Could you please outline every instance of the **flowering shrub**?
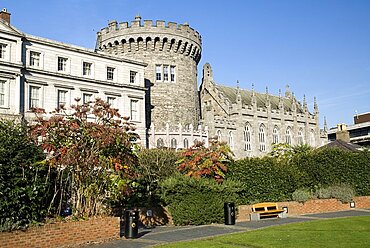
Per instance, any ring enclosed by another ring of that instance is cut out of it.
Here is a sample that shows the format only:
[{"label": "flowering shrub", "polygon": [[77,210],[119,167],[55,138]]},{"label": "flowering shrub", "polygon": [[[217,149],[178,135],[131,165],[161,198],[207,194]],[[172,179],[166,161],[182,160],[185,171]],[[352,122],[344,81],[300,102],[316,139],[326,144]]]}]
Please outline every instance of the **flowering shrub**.
[{"label": "flowering shrub", "polygon": [[36,122],[32,125],[30,134],[39,146],[43,148],[48,154],[45,164],[52,168],[55,185],[54,196],[49,209],[55,207],[58,214],[67,206],[72,208],[74,216],[88,216],[101,214],[107,211],[105,202],[110,201],[119,202],[122,197],[131,193],[130,183],[135,176],[130,167],[137,162],[137,158],[133,150],[131,140],[138,137],[134,132],[135,128],[126,118],[122,118],[116,109],[111,108],[109,104],[100,99],[86,104],[79,104],[80,99],[76,99],[77,104],[71,106],[71,110],[67,110],[64,106],[56,110],[49,119],[45,119],[43,110],[35,109],[36,117]]},{"label": "flowering shrub", "polygon": [[204,147],[204,143],[198,143],[192,146],[181,154],[182,158],[176,162],[179,165],[178,170],[182,173],[190,177],[199,178],[212,178],[219,182],[222,182],[228,169],[228,165],[232,162],[232,157],[233,155],[229,147],[224,143],[219,142],[216,140],[211,140],[209,148]]}]

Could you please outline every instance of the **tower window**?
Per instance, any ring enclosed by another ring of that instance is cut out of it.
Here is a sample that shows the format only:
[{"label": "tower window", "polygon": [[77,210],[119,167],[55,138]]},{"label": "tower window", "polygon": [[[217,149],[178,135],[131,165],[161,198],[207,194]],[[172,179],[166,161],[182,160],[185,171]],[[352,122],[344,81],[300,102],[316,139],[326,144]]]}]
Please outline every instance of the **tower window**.
[{"label": "tower window", "polygon": [[162,69],[161,65],[156,65],[156,79],[157,81],[161,81],[162,79]]},{"label": "tower window", "polygon": [[175,82],[175,66],[170,66],[170,80],[171,82]]},{"label": "tower window", "polygon": [[168,65],[164,65],[163,68],[163,79],[164,81],[168,81],[169,77],[169,69]]}]

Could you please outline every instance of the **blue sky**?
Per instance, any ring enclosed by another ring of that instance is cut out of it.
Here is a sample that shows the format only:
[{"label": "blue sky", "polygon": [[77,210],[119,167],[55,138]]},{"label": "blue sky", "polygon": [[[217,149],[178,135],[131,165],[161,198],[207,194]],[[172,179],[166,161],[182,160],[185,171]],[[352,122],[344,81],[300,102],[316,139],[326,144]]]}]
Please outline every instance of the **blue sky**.
[{"label": "blue sky", "polygon": [[95,48],[96,32],[107,25],[108,20],[127,21],[133,20],[135,15],[140,14],[145,19],[172,21],[179,23],[187,22],[202,35],[203,43],[202,59],[199,65],[199,81],[201,77],[201,69],[204,63],[208,62],[212,65],[215,82],[235,87],[238,79],[242,88],[250,89],[253,82],[257,91],[264,92],[267,85],[270,93],[277,94],[279,89],[285,90],[285,85],[289,84],[291,89],[300,101],[306,95],[311,111],[313,103],[313,96],[317,96],[322,126],[325,115],[330,128],[340,123],[352,124],[354,113],[370,112],[370,1],[353,0],[349,1],[309,0],[305,1],[261,0],[256,1],[238,0],[219,1],[213,0],[139,0],[111,0],[107,1],[87,0],[53,0],[43,1],[1,0],[0,8],[6,7],[11,14],[11,23],[23,32],[42,37],[90,48]]}]

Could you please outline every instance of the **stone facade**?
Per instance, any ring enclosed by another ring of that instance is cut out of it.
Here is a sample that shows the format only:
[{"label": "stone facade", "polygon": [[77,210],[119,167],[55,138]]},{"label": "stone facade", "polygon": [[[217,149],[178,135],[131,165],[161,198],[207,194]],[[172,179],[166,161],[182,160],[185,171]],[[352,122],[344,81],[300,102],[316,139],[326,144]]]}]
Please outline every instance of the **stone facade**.
[{"label": "stone facade", "polygon": [[141,17],[137,16],[133,22],[129,25],[126,21],[119,24],[115,21],[111,21],[107,27],[98,32],[97,39],[97,48],[105,53],[119,56],[123,58],[129,58],[142,60],[148,64],[145,70],[146,85],[149,89],[147,97],[147,125],[148,129],[153,123],[156,127],[163,128],[168,122],[172,125],[177,124],[198,126],[199,120],[199,102],[197,86],[197,65],[201,57],[201,38],[198,32],[190,28],[188,24],[179,25],[176,23],[170,22],[166,25],[164,21],[157,21],[153,27],[153,21],[147,20],[141,21]]},{"label": "stone facade", "polygon": [[239,85],[235,88],[223,86],[215,83],[212,71],[210,64],[206,63],[203,68],[203,77],[200,91],[202,123],[208,126],[209,134],[211,137],[216,135],[220,141],[227,142],[234,153],[239,158],[265,155],[270,152],[274,143],[287,143],[291,145],[309,144],[313,147],[321,146],[323,141],[321,137],[319,125],[319,115],[318,108],[315,98],[313,114],[309,112],[305,97],[302,103],[298,101],[288,87],[283,97],[280,92],[278,96],[270,95],[266,87],[266,93],[258,93],[253,90],[246,90],[240,89]]}]

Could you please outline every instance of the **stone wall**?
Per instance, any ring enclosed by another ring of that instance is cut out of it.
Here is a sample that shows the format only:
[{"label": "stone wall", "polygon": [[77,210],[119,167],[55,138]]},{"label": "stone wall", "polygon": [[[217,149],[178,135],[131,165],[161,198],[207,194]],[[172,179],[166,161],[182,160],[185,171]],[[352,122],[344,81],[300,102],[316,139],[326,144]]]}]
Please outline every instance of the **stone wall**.
[{"label": "stone wall", "polygon": [[0,232],[0,247],[5,248],[36,248],[63,247],[74,246],[88,243],[99,242],[111,239],[116,239],[120,238],[120,217],[106,217],[104,218],[98,218],[82,221],[47,224],[37,227],[32,227],[24,231],[4,232]]},{"label": "stone wall", "polygon": [[[335,199],[318,199],[314,200],[310,200],[304,203],[299,203],[294,201],[286,202],[281,202],[277,203],[279,208],[288,207],[288,216],[294,215],[298,215],[318,213],[333,212],[340,211],[351,210],[349,203],[343,203]],[[242,205],[238,207],[238,215],[237,220],[238,222],[245,221],[250,221],[250,214],[252,211],[252,205]],[[355,197],[354,200],[356,209],[370,209],[370,196],[362,196],[360,197]]]}]

